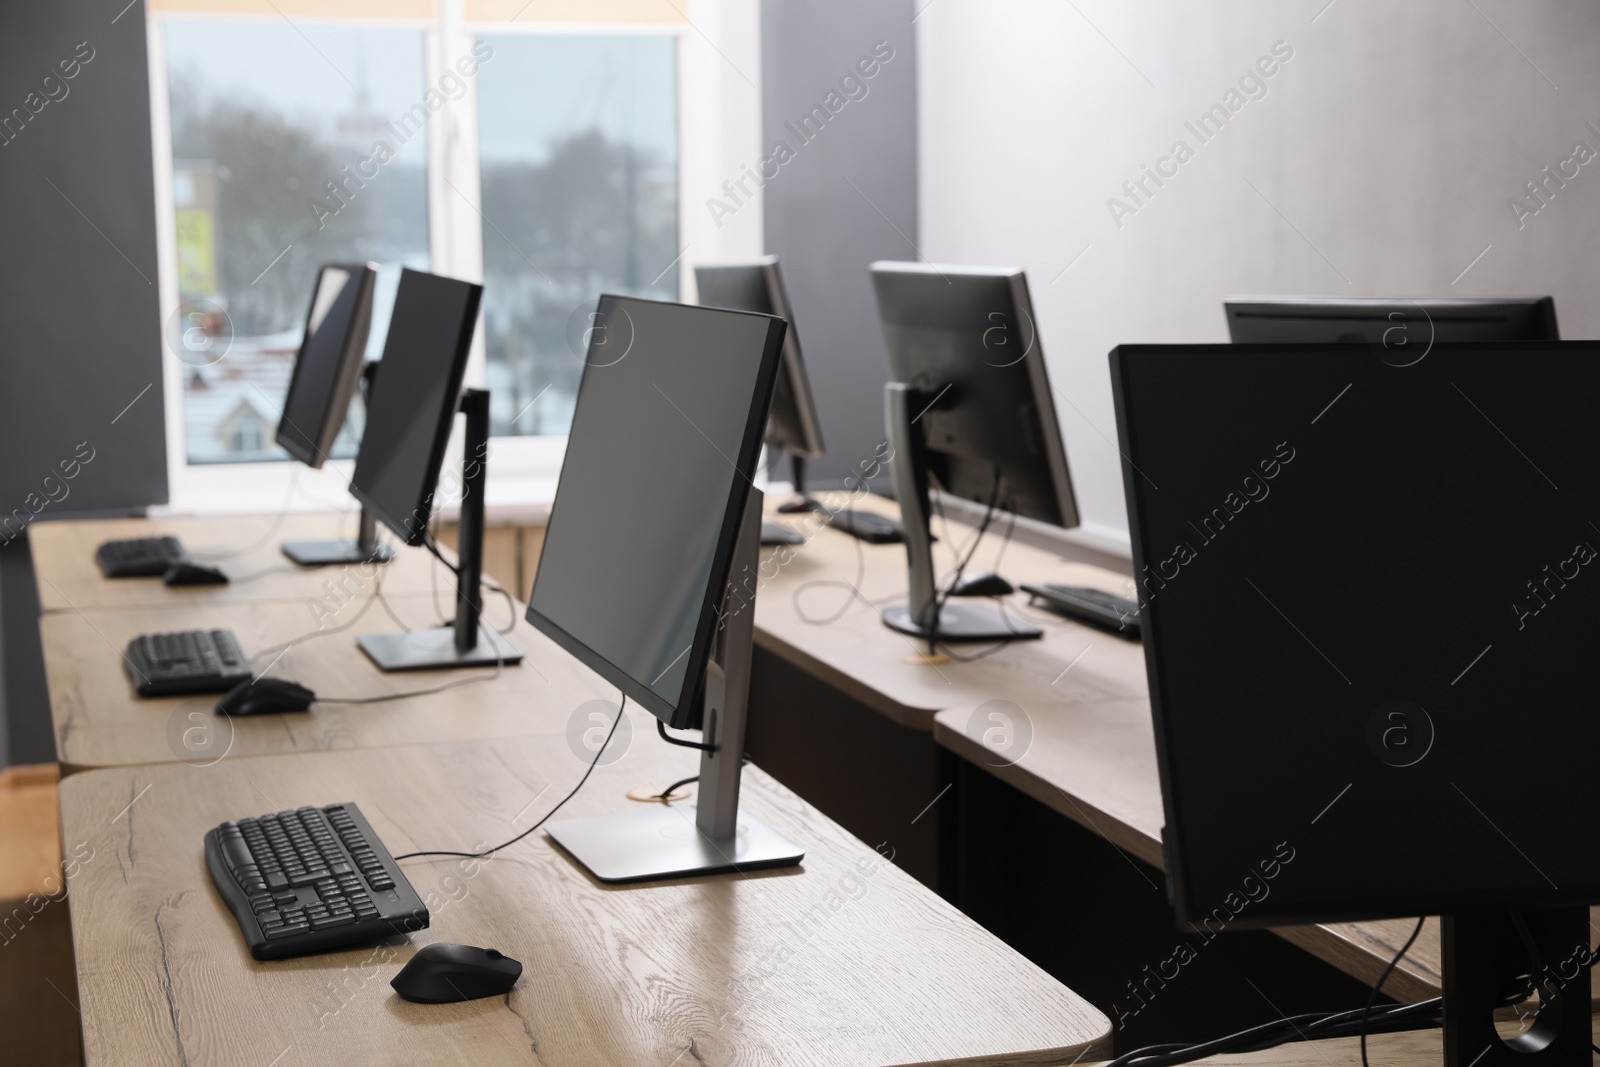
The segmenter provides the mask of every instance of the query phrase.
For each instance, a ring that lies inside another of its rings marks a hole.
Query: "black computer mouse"
[[[1005,578],[990,572],[981,572],[965,577],[951,589],[950,595],[958,597],[992,597],[1009,595],[1015,591],[1013,587]]]
[[[403,999],[424,1003],[449,1003],[505,994],[511,990],[522,972],[522,964],[494,950],[453,943],[434,943],[421,948],[391,981],[392,986]]]
[[[306,711],[316,697],[312,690],[290,680],[266,677],[240,683],[223,696],[216,706],[216,713],[232,716],[243,716]]]
[[[226,584],[230,582],[228,576],[219,569],[191,562],[181,562],[173,565],[164,572],[163,577],[164,584],[168,586],[180,586]]]

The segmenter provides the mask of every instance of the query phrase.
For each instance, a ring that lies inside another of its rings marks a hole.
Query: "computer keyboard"
[[[124,664],[140,696],[151,697],[226,691],[252,677],[249,664],[232,630],[197,631],[164,634],[142,635],[129,642],[124,657]]]
[[[831,527],[870,543],[882,544],[903,542],[904,536],[900,523],[892,519],[869,512],[850,509],[843,509],[832,513]]]
[[[96,551],[97,562],[106,578],[160,577],[174,564],[187,561],[187,554],[177,538],[167,536],[104,542]]]
[[[1058,613],[1077,620],[1086,621],[1128,637],[1138,638],[1141,633],[1138,603],[1097,589],[1055,584],[1022,584],[1021,589],[1035,597],[1035,602]]]
[[[327,951],[427,928],[429,911],[354,803],[312,807],[226,822],[205,834],[204,849],[209,874],[239,924],[255,960],[270,960]]]

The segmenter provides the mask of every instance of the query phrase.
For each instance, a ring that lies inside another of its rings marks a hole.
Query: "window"
[[[575,404],[590,314],[601,291],[677,300],[678,214],[676,84],[676,39],[670,35],[486,35],[494,60],[483,66],[478,85],[479,161],[484,231],[484,320],[492,434],[566,434]]]
[[[288,459],[272,441],[300,341],[309,295],[319,266],[326,262],[378,262],[380,271],[368,356],[379,357],[400,267],[429,268],[426,130],[393,132],[392,122],[424,96],[424,40],[420,29],[173,19],[164,26],[171,128],[172,196],[180,315],[225,315],[224,342],[181,345],[184,456],[192,464]],[[336,444],[334,457],[354,456],[355,442],[345,432]],[[395,149],[387,160],[372,150],[379,141]]]
[[[759,210],[725,226],[698,209],[685,184],[712,189],[760,153],[758,0],[587,0],[527,4],[525,0],[149,0],[151,91],[166,362],[169,474],[173,509],[263,508],[280,495],[341,508],[363,416],[354,411],[324,471],[296,473],[273,441],[316,271],[325,262],[373,261],[381,268],[367,355],[379,359],[401,267],[485,282],[484,310],[466,380],[491,390],[490,502],[541,504],[552,496],[580,378],[589,312],[602,291],[678,300],[695,261],[760,253]]]

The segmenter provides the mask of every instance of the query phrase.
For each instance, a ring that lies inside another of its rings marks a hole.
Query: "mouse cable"
[[[316,697],[312,703],[348,705],[361,705],[382,703],[421,696],[431,695],[462,686],[493,681],[499,678],[503,672],[504,658],[497,654],[494,669],[488,674],[482,674],[463,679],[458,679],[428,688],[367,697]]]
[[[280,508],[265,532],[253,543],[246,547],[219,552],[189,552],[190,558],[197,562],[215,562],[238,558],[253,553],[268,543],[281,527],[290,510],[291,503],[298,487],[300,464],[291,464],[290,477],[288,486]]]
[[[1418,918],[1416,925],[1408,938],[1397,954],[1391,959],[1370,992],[1363,1010],[1360,1035],[1360,1048],[1363,1067],[1369,1067],[1367,1048],[1367,1023],[1375,1001],[1383,985],[1419,936],[1425,921],[1425,916]]]
[[[974,557],[996,513],[1003,479],[999,466],[995,464],[993,489],[983,518],[965,555],[957,554],[957,566],[942,596],[935,590],[933,616],[927,639],[929,654],[938,654],[939,621],[943,610],[959,584],[965,569]],[[945,526],[948,537],[948,523],[939,497],[933,497],[935,508]],[[1008,640],[1001,644],[1010,644]]]
[[[416,851],[392,857],[395,861],[424,856],[450,856],[477,859],[485,858],[521,840],[538,829],[561,809],[584,785],[594,770],[625,714],[628,697],[623,693],[617,716],[604,740],[579,781],[570,792],[534,824],[526,830],[501,844],[479,852],[467,852],[443,850]]]
[[[511,621],[506,628],[495,628],[503,637],[515,629],[518,616],[514,599],[511,593],[485,573],[480,571],[480,587],[502,596],[506,600]],[[456,577],[459,587],[460,575],[459,567],[449,562],[442,554],[431,532],[425,531],[423,543],[439,563],[443,564]],[[437,607],[437,583],[433,582],[433,591],[436,613],[442,614]],[[478,606],[481,617],[482,607],[481,600]]]
[[[384,571],[380,567],[374,578],[374,593],[366,598],[362,605],[351,618],[336,626],[329,628],[319,628],[301,635],[289,641],[260,650],[250,657],[251,662],[271,654],[285,652],[301,644],[311,640],[345,631],[355,626],[378,598],[383,581]]]
[[[304,569],[295,565],[277,565],[241,576],[230,576],[228,581],[232,584],[244,584],[277,574],[288,573],[299,573]]]

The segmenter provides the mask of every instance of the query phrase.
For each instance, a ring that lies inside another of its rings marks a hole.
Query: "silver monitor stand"
[[[754,595],[758,570],[763,493],[752,488],[746,504],[731,571],[734,576],[726,593],[705,681],[703,738],[714,750],[701,752],[698,805],[652,805],[640,811],[558,822],[548,827],[549,836],[602,883],[645,881],[797,865],[805,855],[802,848],[738,808],[753,642]]]

